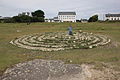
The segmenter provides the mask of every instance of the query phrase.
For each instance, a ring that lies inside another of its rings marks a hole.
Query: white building
[[[54,17],[53,20],[54,18],[54,22],[59,22],[61,21],[57,18],[59,17]]]
[[[76,22],[76,12],[59,12],[58,15],[58,20],[61,22]]]
[[[81,19],[82,24],[83,23],[87,23],[89,21],[86,19]]]
[[[60,20],[58,20],[58,17],[56,17],[49,19],[45,19],[45,22],[60,22]]]
[[[2,16],[0,16],[0,19],[2,19]]]
[[[19,16],[23,15],[32,16],[31,12],[21,12],[23,13],[19,13],[18,16]]]
[[[113,21],[120,21],[120,14],[107,14],[105,15],[106,19],[106,20]]]
[[[45,22],[54,22],[54,19],[45,19]]]

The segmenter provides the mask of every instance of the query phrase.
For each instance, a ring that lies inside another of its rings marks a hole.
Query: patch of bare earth
[[[13,68],[10,68],[6,70],[1,78],[1,80],[120,80],[120,72],[118,71],[113,70],[112,68],[104,67],[103,66],[102,70],[95,69],[95,66],[94,65],[86,64],[79,65],[75,64],[64,64],[64,62],[60,61],[51,60],[47,60],[35,59],[35,60],[23,63],[16,64]]]
[[[107,35],[105,35],[111,39],[110,45],[109,43],[106,47],[111,48],[115,47],[116,48],[120,46],[120,42],[119,42],[115,40],[113,40],[114,38],[110,36]]]

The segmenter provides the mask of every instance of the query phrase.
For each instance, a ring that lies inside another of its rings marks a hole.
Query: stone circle
[[[48,51],[57,51],[71,49],[90,49],[98,46],[102,46],[107,44],[110,43],[110,39],[103,35],[90,33],[86,32],[82,32],[81,30],[77,32],[72,33],[74,34],[72,35],[70,35],[66,32],[51,32],[41,33],[29,35],[26,35],[16,38],[10,42],[12,44],[19,47],[29,49],[35,50]]]

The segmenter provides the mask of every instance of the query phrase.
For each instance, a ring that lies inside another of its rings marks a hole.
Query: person
[[[72,26],[71,26],[67,29],[69,30],[68,34],[71,35],[73,35],[72,30]]]

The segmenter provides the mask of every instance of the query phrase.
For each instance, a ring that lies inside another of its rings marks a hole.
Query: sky
[[[45,13],[46,18],[52,18],[57,16],[58,12],[65,11],[75,11],[77,14],[77,19],[85,18],[87,19],[91,16],[95,14],[98,14],[100,17],[100,19],[103,19],[103,15],[107,13],[120,13],[120,0],[0,0],[0,16],[7,17],[11,17],[17,15],[18,13],[25,12],[34,12],[36,10],[43,10]]]

